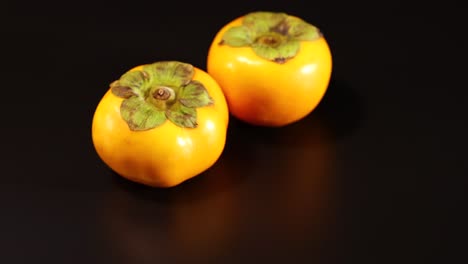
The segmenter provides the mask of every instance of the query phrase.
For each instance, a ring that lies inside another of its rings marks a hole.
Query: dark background
[[[176,1],[80,2],[2,2],[1,15],[2,84],[1,121],[2,150],[0,192],[0,262],[5,264],[28,263],[420,263],[462,263],[467,260],[466,197],[468,169],[467,156],[466,18],[460,1],[411,2],[405,1],[377,1],[370,3],[355,1],[277,1],[180,2]],[[165,59],[186,61],[205,70],[209,44],[220,27],[240,15],[257,10],[281,11],[296,15],[319,27],[329,42],[334,61],[333,75],[327,94],[317,109],[305,119],[288,127],[273,129],[250,126],[231,118],[226,148],[218,162],[205,173],[173,189],[152,189],[123,180],[101,163],[92,146],[90,126],[94,109],[111,82],[133,66]]]

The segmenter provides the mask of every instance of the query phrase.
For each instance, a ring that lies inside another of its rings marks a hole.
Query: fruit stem
[[[281,36],[278,34],[270,33],[260,36],[257,40],[257,42],[271,47],[276,47],[280,45],[283,41]]]
[[[165,86],[157,86],[149,90],[150,91],[149,95],[147,98],[148,101],[160,110],[165,110],[174,101],[176,97],[175,92],[172,88]]]

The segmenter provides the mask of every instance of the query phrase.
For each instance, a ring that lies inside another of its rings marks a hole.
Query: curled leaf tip
[[[120,97],[125,98],[129,98],[132,96],[136,95],[136,94],[132,89],[131,87],[127,86],[122,86],[119,81],[115,81],[110,85],[112,93],[117,96]]]

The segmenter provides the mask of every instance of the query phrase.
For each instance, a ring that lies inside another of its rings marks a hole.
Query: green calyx
[[[194,69],[192,65],[185,63],[174,61],[162,61],[151,64],[144,65],[141,70],[130,71],[124,74],[110,85],[113,94],[124,99],[120,107],[121,116],[132,131],[142,131],[154,128],[162,124],[167,120],[172,122],[179,127],[188,128],[193,128],[197,127],[197,108],[211,105],[214,103],[203,84],[196,80],[192,80],[194,73]]]
[[[295,56],[299,52],[300,46],[300,41],[311,41],[317,39],[321,36],[320,30],[316,27],[296,17],[290,16],[284,13],[266,12],[255,12],[247,14],[243,19],[242,25],[229,28],[222,37],[220,45],[226,45],[234,47],[251,47],[257,55],[265,59],[279,63],[284,63]]]

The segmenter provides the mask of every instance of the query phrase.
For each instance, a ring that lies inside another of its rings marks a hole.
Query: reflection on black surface
[[[155,189],[132,183],[115,175],[115,188],[104,200],[102,215],[103,231],[120,263],[141,263],[149,261],[209,261],[237,263],[246,257],[261,257],[262,260],[289,261],[306,256],[318,259],[324,257],[319,251],[324,244],[333,241],[335,212],[337,200],[334,166],[337,161],[334,141],[337,135],[323,118],[331,115],[326,106],[301,121],[286,127],[273,129],[252,126],[231,118],[227,145],[221,158],[210,170],[172,189]]]

